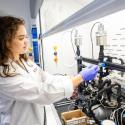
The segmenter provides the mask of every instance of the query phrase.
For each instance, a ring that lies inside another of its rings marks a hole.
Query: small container
[[[87,125],[87,117],[79,108],[78,110],[74,110],[66,112],[61,113],[61,118],[64,122],[64,125]]]
[[[103,120],[101,123],[101,125],[116,125],[114,121],[110,120],[106,119],[108,120]]]

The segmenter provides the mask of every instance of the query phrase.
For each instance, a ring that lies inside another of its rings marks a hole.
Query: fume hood
[[[67,29],[76,26],[83,24],[88,22],[105,16],[115,12],[121,10],[125,8],[125,1],[123,0],[65,0],[61,1],[55,0],[44,0],[41,9],[41,17],[42,29],[43,37],[45,37],[50,35]]]

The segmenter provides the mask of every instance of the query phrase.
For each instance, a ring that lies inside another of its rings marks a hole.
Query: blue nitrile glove
[[[98,72],[98,66],[96,65],[92,66],[87,67],[80,72],[81,75],[84,81],[86,81],[93,80],[97,74]]]

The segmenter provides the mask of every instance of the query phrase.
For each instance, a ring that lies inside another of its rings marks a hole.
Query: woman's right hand
[[[93,80],[96,76],[98,72],[98,70],[99,70],[97,65],[93,65],[95,66],[90,66],[85,68],[79,73],[82,77],[84,81],[86,81]]]

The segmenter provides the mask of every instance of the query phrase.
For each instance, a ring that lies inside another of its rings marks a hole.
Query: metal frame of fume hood
[[[125,72],[125,66],[119,64],[113,63],[106,61],[107,62],[102,62],[106,64],[106,67],[112,70],[115,70]],[[89,63],[98,65],[100,62],[100,61],[95,59],[87,58],[80,56],[80,59],[85,62],[88,62]]]

